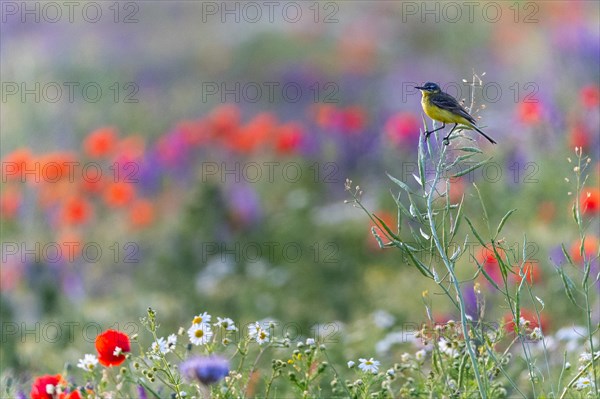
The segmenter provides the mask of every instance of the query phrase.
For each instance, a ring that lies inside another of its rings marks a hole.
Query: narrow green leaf
[[[477,260],[473,255],[472,258],[474,260],[478,267],[478,269],[490,283],[495,288],[500,291],[502,291],[498,285],[497,284],[485,270],[483,267]]]
[[[585,287],[587,284],[589,278],[591,267],[591,261],[592,260],[588,259],[584,261],[584,276],[582,280],[582,287]]]
[[[374,214],[371,215],[376,218],[385,230],[390,236],[396,240],[400,240],[400,239],[387,225],[383,220],[376,215]]]
[[[506,214],[502,219],[496,231],[496,233],[493,239],[496,240],[502,229],[505,224],[510,216],[515,212],[518,210],[516,209],[512,208],[514,209],[509,210]]]
[[[429,278],[433,278],[433,275],[426,265],[425,265],[415,257],[412,251],[408,250],[404,251],[409,257],[417,268],[424,276]]]
[[[413,191],[409,188],[407,184],[392,176],[388,173],[385,174],[396,184],[401,188],[408,193],[413,193]]]
[[[454,161],[449,164],[445,166],[445,170],[450,170],[455,166],[460,163],[469,159],[476,155],[477,154],[469,154],[467,155],[462,155],[457,157]]]
[[[480,162],[466,169],[459,172],[452,176],[452,178],[456,178],[467,174],[481,167],[489,162],[492,158],[493,157],[491,157],[486,160]]]
[[[575,299],[574,294],[574,286],[575,286],[573,282],[564,272],[562,268],[563,267],[558,266],[556,269],[563,283],[564,289],[565,287],[565,292],[570,301],[576,306],[578,306]]]
[[[371,232],[374,237],[376,240],[380,248],[384,249],[386,245],[383,242],[381,238],[377,232],[375,227],[371,227]]]
[[[425,224],[425,220],[422,215],[415,203],[412,197],[409,192],[408,196],[409,200],[409,201],[414,211],[414,215],[420,223]]]
[[[486,244],[481,237],[474,227],[472,223],[469,218],[465,216],[465,218],[471,230],[481,245],[485,247],[487,246]]]
[[[503,258],[498,251],[494,241],[491,242],[492,246],[492,249],[494,253],[494,255],[498,263],[504,281],[506,281],[506,278],[509,272],[513,273],[512,269],[506,263]]]
[[[418,162],[419,176],[422,183],[422,187],[425,187],[426,178],[425,171],[424,163],[425,161],[425,155],[423,146],[423,142],[424,141],[419,138],[418,149]]]
[[[561,244],[562,251],[565,256],[565,257],[571,266],[574,266],[574,263],[571,257],[565,247],[564,244]]]
[[[413,218],[412,217],[410,213],[402,203],[400,200],[400,195],[396,198],[394,195],[394,199],[396,204],[398,208],[402,213],[409,218]]]
[[[461,253],[462,252],[460,247],[456,249],[449,259],[451,262],[455,262]]]
[[[422,183],[421,178],[413,173],[412,175],[416,182],[422,187],[423,187],[423,181]]]
[[[459,368],[459,371],[457,385],[458,387],[462,387],[465,374],[466,374],[466,367],[469,357],[468,353],[465,353],[462,357]]]
[[[401,232],[402,220],[402,212],[398,206],[397,208],[397,231],[399,236]],[[398,204],[399,200],[399,196],[398,195],[398,200],[396,201]],[[394,198],[395,200],[395,197]]]
[[[491,232],[488,213],[480,191],[478,187],[474,182],[473,185],[474,186],[476,190],[482,207],[484,219],[486,223],[488,231],[488,234],[491,234]],[[491,157],[490,160],[492,159]]]
[[[462,207],[464,200],[464,194],[461,198],[461,201],[458,207],[458,209],[453,226],[451,228],[451,236],[450,241],[452,241],[458,230],[460,226],[462,218]]]
[[[483,153],[479,148],[473,147],[461,147],[463,148],[458,148],[458,150],[466,152],[479,153]]]

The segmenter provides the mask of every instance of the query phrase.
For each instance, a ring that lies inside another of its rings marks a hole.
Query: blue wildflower
[[[180,370],[183,376],[187,377],[190,380],[198,380],[206,385],[212,384],[220,380],[229,374],[229,362],[227,359],[218,356],[202,357],[197,356],[188,359],[180,365]]]

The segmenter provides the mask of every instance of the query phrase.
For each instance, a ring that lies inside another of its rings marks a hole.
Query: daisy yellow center
[[[367,365],[373,365],[373,362],[369,360],[368,360],[364,363]]]
[[[260,339],[265,339],[266,337],[266,333],[263,331],[261,331],[259,335]]]
[[[203,330],[199,329],[200,330],[195,331],[195,335],[198,339],[199,338],[203,337],[204,333]]]
[[[203,317],[198,316],[194,317],[194,318],[192,323],[194,324],[198,324],[202,323],[203,319],[201,318]]]

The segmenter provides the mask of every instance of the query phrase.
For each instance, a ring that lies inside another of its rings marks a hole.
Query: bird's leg
[[[439,130],[444,128],[445,127],[445,123],[443,123],[442,126],[430,131],[426,131],[425,134],[426,140],[428,139],[431,134]]]
[[[454,126],[451,130],[446,137],[444,137],[443,141],[445,145],[449,145],[449,138],[452,133],[458,125],[458,123],[454,125]]]

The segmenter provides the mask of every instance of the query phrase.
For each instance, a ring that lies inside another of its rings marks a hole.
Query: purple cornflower
[[[190,358],[181,364],[180,368],[182,375],[186,377],[190,380],[198,380],[206,385],[212,384],[220,380],[229,374],[229,361],[222,357],[217,356],[203,357],[198,356]]]
[[[138,393],[138,398],[141,399],[147,399],[147,395],[145,390],[143,386],[142,385],[138,385],[137,389]]]

